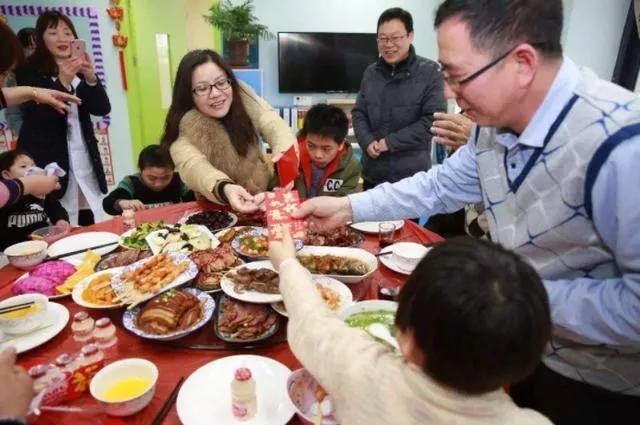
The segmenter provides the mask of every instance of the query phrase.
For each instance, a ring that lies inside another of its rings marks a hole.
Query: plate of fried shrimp
[[[111,285],[118,298],[127,304],[137,304],[147,300],[162,292],[181,285],[193,279],[198,274],[198,269],[195,263],[189,259],[188,255],[184,253],[165,253],[150,257],[134,263],[124,268],[112,278]]]

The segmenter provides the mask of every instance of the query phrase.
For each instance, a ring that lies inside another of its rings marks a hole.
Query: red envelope
[[[267,225],[270,240],[282,240],[283,232],[286,227],[294,239],[304,239],[306,236],[306,228],[304,220],[291,218],[291,214],[298,209],[300,203],[299,196],[297,191],[288,191],[281,189],[277,189],[266,194],[265,201]]]

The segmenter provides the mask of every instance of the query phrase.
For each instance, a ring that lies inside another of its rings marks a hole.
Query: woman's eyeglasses
[[[214,86],[218,91],[225,91],[231,87],[231,79],[226,78],[226,79],[219,80],[213,83],[204,83],[200,84],[193,88],[192,93],[198,96],[209,96]]]

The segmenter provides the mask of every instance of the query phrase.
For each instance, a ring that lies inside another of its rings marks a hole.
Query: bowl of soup
[[[157,367],[150,361],[139,358],[131,358],[114,362],[100,370],[92,379],[90,385],[90,393],[103,407],[107,414],[114,416],[127,416],[135,414],[146,407],[153,398],[159,373]]]
[[[4,253],[7,257],[11,265],[20,269],[29,270],[42,262],[47,256],[48,243],[44,241],[25,241],[10,246],[4,250]]]
[[[41,294],[24,294],[9,298],[0,302],[0,309],[6,313],[0,314],[0,329],[5,333],[11,335],[20,335],[29,333],[44,325],[47,317],[48,300],[47,297]]]
[[[351,305],[340,312],[340,317],[345,323],[351,327],[361,329],[369,333],[368,329],[370,325],[378,323],[386,327],[389,331],[390,336],[395,338],[395,317],[398,306],[398,302],[383,300],[366,300]],[[372,335],[374,338],[382,343],[389,345],[384,341]]]

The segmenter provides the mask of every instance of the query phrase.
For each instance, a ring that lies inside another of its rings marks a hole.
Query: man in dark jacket
[[[412,44],[414,37],[412,17],[409,12],[399,8],[385,10],[380,16],[377,25],[379,60],[365,70],[356,104],[352,112],[353,124],[357,140],[363,151],[362,157],[364,190],[384,182],[395,182],[416,173],[430,168],[431,132],[434,111],[446,111],[443,80],[436,63],[416,55]]]

